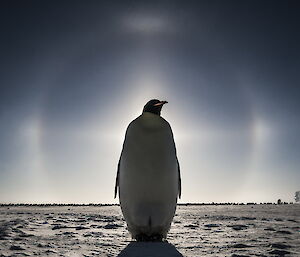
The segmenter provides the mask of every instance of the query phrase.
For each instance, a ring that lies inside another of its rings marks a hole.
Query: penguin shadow
[[[119,254],[117,257],[170,257],[183,257],[183,256],[175,247],[175,246],[169,243],[165,242],[130,242]]]

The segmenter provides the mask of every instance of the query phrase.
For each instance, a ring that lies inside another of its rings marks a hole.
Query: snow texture
[[[126,229],[126,224],[118,206],[105,206],[99,207],[87,206],[35,207],[0,207],[0,256],[87,256],[108,256],[129,257],[142,256],[146,257],[171,256],[218,256],[223,257],[270,256],[280,256],[293,257],[300,256],[300,204],[291,204],[289,205],[220,206],[178,206],[175,218],[168,236],[168,242],[138,242],[132,241],[130,235]]]

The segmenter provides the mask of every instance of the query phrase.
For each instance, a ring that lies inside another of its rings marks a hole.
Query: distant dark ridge
[[[96,207],[107,206],[119,206],[119,204],[110,204],[92,203],[86,204],[66,203],[53,203],[39,204],[19,203],[10,203],[6,204],[0,203],[0,207],[7,206],[13,207],[22,206],[31,207],[31,206],[42,207],[46,207],[67,206],[75,206],[73,207],[80,206],[92,206]],[[277,203],[268,202],[264,203],[251,203],[253,202],[245,203],[229,203],[231,202],[225,203],[217,203],[213,202],[211,203],[179,203],[176,205],[181,206],[207,206],[211,205],[214,206],[235,205],[272,205],[293,204],[293,202],[287,203],[289,202],[283,202],[279,204]]]
[[[119,206],[119,204],[102,204],[98,203],[96,204],[92,203],[86,204],[66,203],[67,204],[61,203],[52,203],[38,204],[20,203],[10,203],[6,204],[0,204],[0,207],[5,206],[12,206],[10,207],[17,206],[24,206],[28,207],[33,206],[41,207],[64,206],[98,206],[96,207],[103,206]]]
[[[275,205],[290,204],[294,204],[293,202],[287,203],[289,202],[281,202],[280,204],[276,203],[269,202],[257,203],[253,202],[243,203],[233,203],[229,202],[225,203],[217,203],[213,202],[211,203],[179,203],[176,205],[183,206],[195,206],[212,205],[216,206],[221,205]]]

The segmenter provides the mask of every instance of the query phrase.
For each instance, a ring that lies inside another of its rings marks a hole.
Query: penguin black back
[[[157,99],[153,99],[149,101],[148,101],[144,107],[143,110],[143,112],[149,112],[160,116],[162,107],[165,104],[169,102],[165,101],[160,101]]]

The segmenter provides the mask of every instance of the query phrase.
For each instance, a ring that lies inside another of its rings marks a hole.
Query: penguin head
[[[165,101],[160,101],[156,99],[151,99],[153,100],[148,101],[144,107],[143,110],[143,112],[149,112],[160,116],[162,107],[165,104],[169,102]]]

